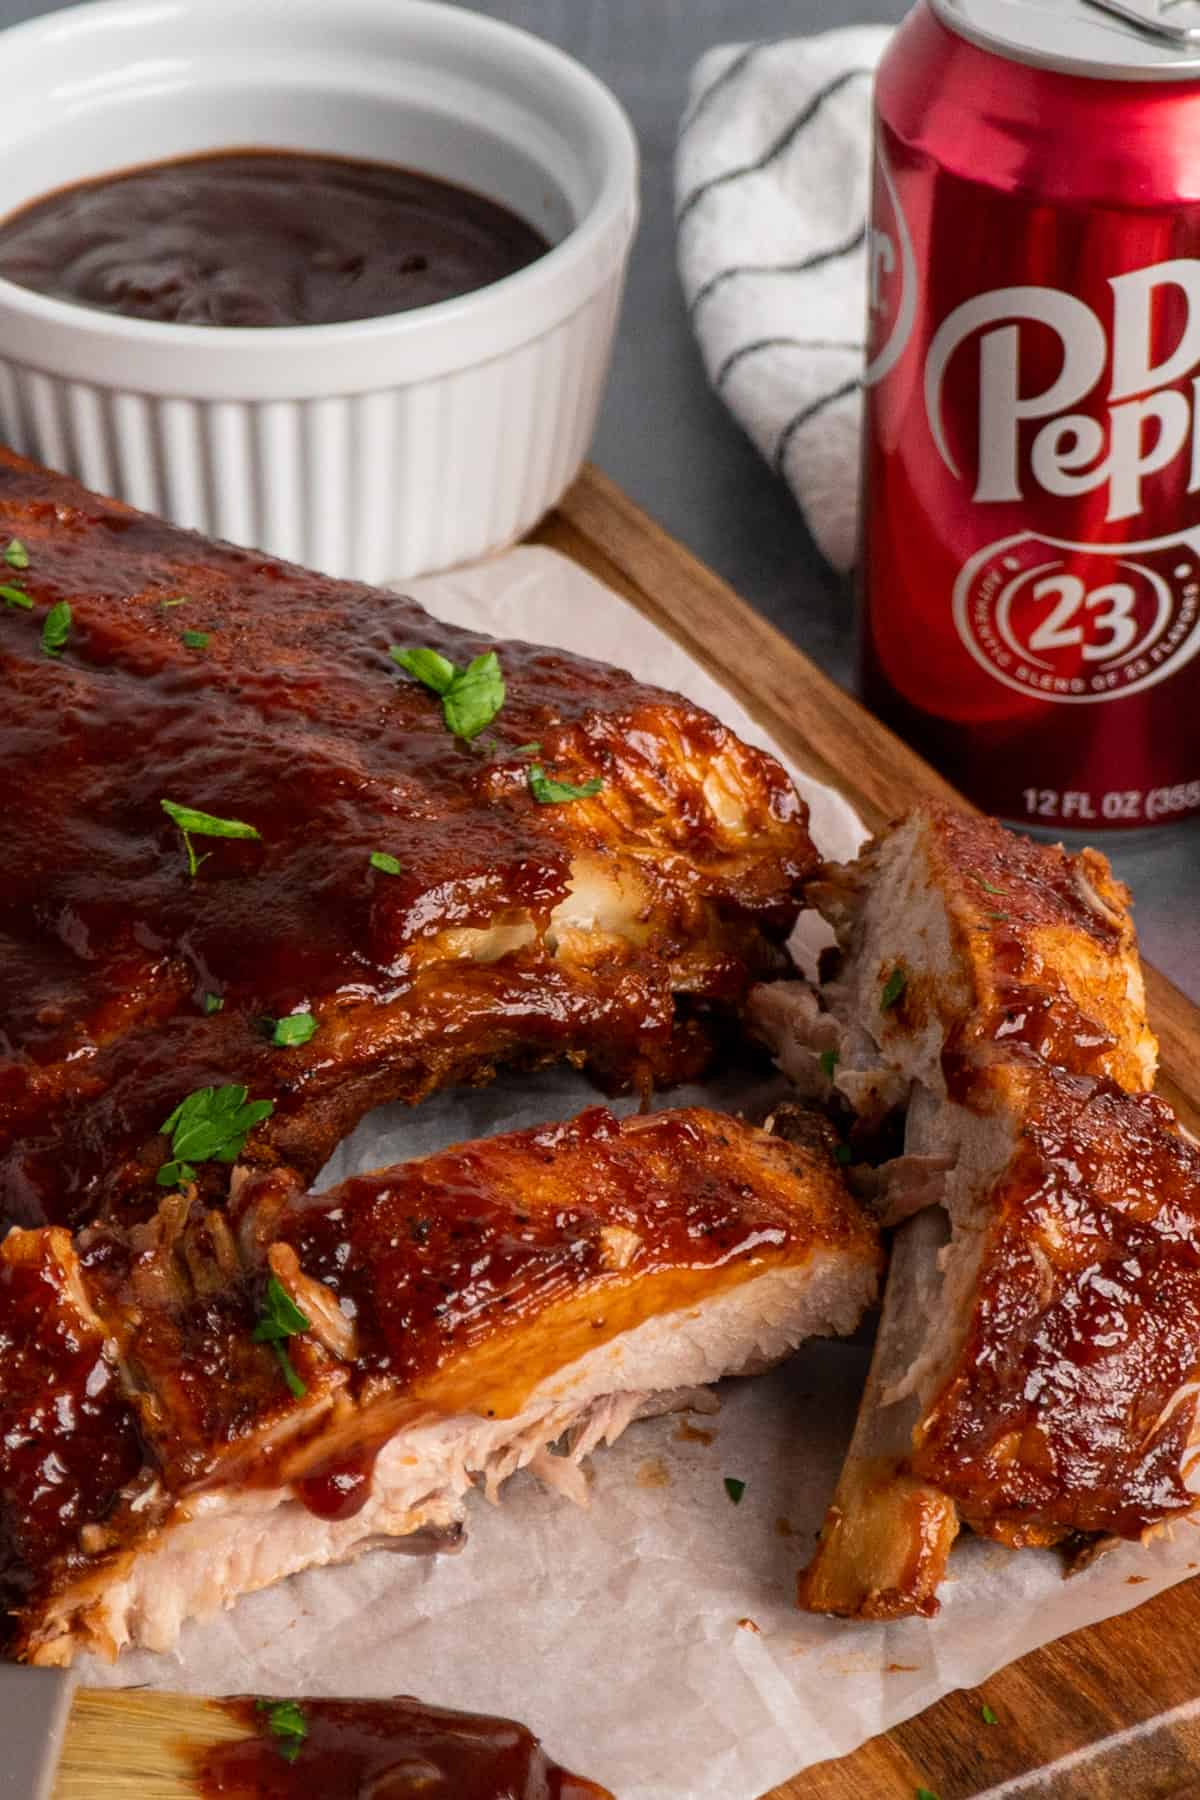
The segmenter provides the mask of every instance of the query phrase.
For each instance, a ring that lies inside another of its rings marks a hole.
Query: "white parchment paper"
[[[800,1614],[793,1603],[795,1573],[812,1546],[850,1431],[869,1352],[862,1343],[813,1344],[768,1377],[724,1384],[719,1415],[690,1420],[712,1440],[685,1434],[678,1419],[647,1420],[593,1459],[592,1504],[584,1512],[520,1474],[497,1509],[473,1496],[467,1546],[459,1556],[418,1561],[378,1551],[345,1568],[312,1572],[245,1599],[220,1618],[186,1628],[175,1655],[128,1654],[113,1668],[87,1660],[83,1681],[200,1692],[380,1696],[411,1692],[435,1702],[514,1716],[530,1724],[557,1758],[628,1800],[747,1800],[810,1763],[843,1753],[957,1686],[970,1686],[1042,1642],[1137,1604],[1200,1566],[1200,1533],[1188,1523],[1147,1551],[1122,1549],[1066,1583],[1053,1553],[1015,1552],[968,1538],[955,1550],[939,1618],[860,1627]],[[551,552],[523,547],[471,570],[414,584],[423,603],[450,621],[603,657],[710,707],[749,740],[772,747],[763,732],[703,670],[610,590]],[[324,1185],[360,1168],[421,1154],[456,1140],[571,1115],[597,1096],[578,1075],[557,1070],[371,1114],[339,1150],[321,1178]],[[852,855],[864,831],[842,798],[792,770],[812,809],[814,837],[827,856]],[[664,1100],[745,1104],[748,1083],[735,1077]],[[727,1498],[724,1476],[746,1482],[740,1506]]]

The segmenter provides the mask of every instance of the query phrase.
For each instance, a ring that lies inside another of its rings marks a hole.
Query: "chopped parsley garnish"
[[[3,552],[4,560],[11,568],[18,570],[28,569],[30,560],[27,549],[19,538],[13,537]]]
[[[257,1710],[267,1713],[267,1726],[272,1735],[278,1740],[277,1747],[280,1755],[289,1763],[293,1763],[299,1755],[308,1732],[308,1723],[301,1705],[294,1701],[274,1702],[258,1700]]]
[[[186,630],[181,633],[181,640],[185,647],[193,649],[205,649],[209,644],[211,633],[197,630]]]
[[[398,859],[389,853],[379,851],[371,853],[369,860],[370,866],[374,869],[385,874],[398,875],[402,873],[402,867]]]
[[[288,1339],[309,1330],[311,1322],[292,1300],[276,1277],[272,1275],[267,1283],[261,1316],[252,1334],[254,1341],[269,1344],[278,1362],[290,1392],[298,1399],[307,1393],[306,1385],[297,1374],[286,1348]]]
[[[726,1492],[731,1502],[735,1505],[740,1504],[747,1484],[741,1479],[730,1477],[725,1477],[723,1483]]]
[[[980,1711],[983,1722],[989,1726],[998,1724],[998,1717],[991,1707],[986,1702],[981,1705]]]
[[[393,660],[416,679],[441,697],[445,724],[454,735],[469,742],[493,721],[504,705],[506,693],[504,679],[496,652],[491,650],[475,658],[462,670],[432,649],[391,646],[389,652]]]
[[[849,1145],[843,1143],[836,1146],[834,1153],[834,1161],[841,1166],[849,1166],[853,1159],[853,1154]]]
[[[469,741],[493,721],[504,705],[506,689],[496,652],[487,652],[470,663],[461,675],[456,674],[449,688],[443,695],[443,710],[447,725],[454,734]]]
[[[195,1163],[209,1161],[232,1163],[240,1152],[251,1129],[274,1112],[273,1100],[247,1102],[247,1087],[232,1083],[219,1088],[207,1087],[193,1091],[180,1103],[158,1129],[171,1138],[172,1159],[159,1167],[156,1180],[163,1187],[175,1186],[195,1179]]]
[[[972,878],[987,892],[994,895],[1005,895],[1008,891],[993,884],[983,876],[973,871]]]
[[[915,1794],[915,1800],[938,1800],[938,1796],[928,1789],[924,1787],[917,1787]]]
[[[54,657],[60,655],[69,637],[72,621],[72,609],[67,601],[59,601],[50,608],[44,620],[41,641],[41,647],[44,654]]]
[[[599,776],[579,785],[548,778],[540,764],[534,763],[529,766],[527,773],[529,788],[535,800],[540,804],[557,804],[589,798],[600,792],[603,784]]]
[[[189,872],[193,879],[206,856],[196,857],[191,841],[191,835],[259,840],[261,835],[255,827],[238,820],[221,818],[202,811],[179,804],[165,798],[160,801],[162,809],[181,832],[188,858]]]
[[[22,589],[5,584],[0,584],[0,597],[7,605],[31,611],[33,607],[33,599]]]
[[[532,755],[541,754],[541,742],[536,740],[515,747],[508,751],[508,755],[515,756],[528,754]]]
[[[222,996],[212,992],[205,992],[202,999],[202,1010],[207,1015],[211,1015],[223,1010],[224,1000]]]
[[[897,964],[888,975],[881,994],[880,1003],[881,1010],[886,1011],[893,1008],[904,992],[907,985],[907,975],[903,967]]]
[[[833,1048],[820,1051],[818,1060],[821,1070],[827,1079],[832,1080],[839,1061],[839,1052]]]
[[[992,912],[988,915],[993,921],[1000,922],[1010,922],[1010,915],[1006,912]]]
[[[197,1171],[193,1165],[185,1161],[173,1160],[160,1165],[156,1178],[158,1185],[170,1187],[181,1187],[195,1180]]]
[[[318,1030],[318,1022],[311,1012],[301,1011],[269,1021],[269,1041],[276,1047],[298,1047],[308,1042]]]
[[[421,683],[440,695],[444,695],[452,684],[457,672],[454,664],[430,648],[405,649],[398,646],[389,646],[389,656]]]
[[[159,604],[161,608],[166,609],[178,606],[188,602],[189,597],[185,595],[180,595],[172,597],[167,597],[160,600]]]

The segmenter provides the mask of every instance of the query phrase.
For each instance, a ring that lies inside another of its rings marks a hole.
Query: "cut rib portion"
[[[942,1212],[930,1208],[911,1220],[894,1239],[872,1362],[835,1498],[828,1508],[814,1560],[799,1576],[798,1601],[807,1610],[873,1620],[937,1612],[936,1591],[959,1528],[957,1509],[950,1497],[910,1472],[913,1433],[920,1409],[914,1395],[893,1393],[918,1355],[929,1315],[929,1280],[947,1235]]]
[[[940,1209],[913,1217],[896,1233],[875,1357],[852,1444],[813,1564],[800,1579],[802,1605],[871,1619],[932,1612],[958,1520],[1009,1545],[1047,1545],[1074,1534],[1137,1538],[1195,1505],[1187,1480],[1200,1372],[1200,1152],[1180,1134],[1168,1106],[1148,1095],[1127,1095],[1113,1083],[1027,1065],[996,1065],[974,1089],[972,1108],[947,1106],[942,1128],[958,1131],[959,1162],[945,1184],[953,1231],[949,1244]]]
[[[208,1211],[196,1196],[170,1196],[152,1222],[86,1233],[77,1251],[62,1230],[14,1231],[0,1250],[0,1323],[11,1353],[0,1365],[0,1420],[12,1449],[2,1474],[6,1602],[15,1615],[15,1653],[37,1663],[67,1662],[83,1646],[114,1654],[127,1642],[166,1648],[183,1622],[301,1568],[342,1560],[386,1539],[444,1543],[461,1533],[465,1491],[478,1482],[491,1494],[523,1465],[578,1498],[586,1492],[579,1459],[646,1413],[694,1400],[696,1387],[779,1358],[807,1336],[852,1331],[878,1280],[879,1246],[827,1154],[698,1110],[618,1120],[597,1107],[571,1123],[470,1144],[311,1196],[281,1172],[243,1179],[228,1212]],[[284,1345],[295,1393],[273,1346],[254,1337],[272,1281],[306,1322]],[[45,1452],[33,1413],[51,1377],[60,1400],[53,1436],[61,1470],[51,1492],[34,1489]],[[29,1266],[43,1289],[36,1308],[22,1298]],[[99,1442],[114,1446],[103,1469],[91,1465]]]
[[[987,1123],[1002,1121],[1013,1147],[990,1192],[972,1208],[967,1193],[951,1197],[956,1239],[943,1268],[943,1329],[935,1329],[899,1391],[915,1391],[921,1407],[913,1438],[912,1470],[952,1497],[971,1528],[1011,1544],[1048,1543],[1074,1532],[1135,1538],[1192,1507],[1184,1470],[1194,1431],[1200,1355],[1200,1152],[1181,1135],[1169,1106],[1147,1094],[1126,1094],[1111,1082],[1018,1065],[993,1069],[974,1101]]]
[[[188,1091],[236,1082],[276,1104],[245,1147],[248,1161],[294,1165],[309,1179],[370,1106],[486,1077],[497,1064],[573,1058],[610,1086],[694,1076],[712,1056],[722,1019],[739,1009],[750,982],[777,969],[813,857],[804,807],[783,770],[694,705],[598,663],[517,642],[495,643],[437,622],[404,597],[322,577],[179,531],[0,451],[0,534],[27,547],[26,606],[0,606],[5,755],[0,770],[0,1222],[69,1224],[153,1209],[161,1123]],[[501,711],[470,744],[448,730],[441,698],[395,665],[388,647],[429,647],[460,669],[494,648],[508,692]],[[193,836],[190,853],[163,800],[241,827],[240,836]],[[50,605],[71,605],[70,635],[60,655],[43,655],[39,629]],[[270,1040],[274,1020],[311,1010],[317,1031],[283,1050]],[[531,780],[535,762],[564,791]]]
[[[1124,1270],[1113,1285],[1130,1232],[1102,1170],[1119,1165],[1146,1236],[1137,1254],[1190,1266],[1195,1222],[1176,1246],[1177,1205],[1188,1207],[1185,1146],[1165,1107],[1121,1091],[1152,1083],[1157,1049],[1147,1021],[1128,896],[1095,851],[1075,855],[1012,836],[993,822],[924,806],[888,830],[851,866],[826,870],[813,895],[838,932],[839,958],[819,997],[795,982],[755,990],[749,1017],[806,1091],[836,1096],[859,1115],[851,1140],[878,1142],[880,1124],[905,1107],[903,1153],[860,1175],[885,1223],[899,1222],[874,1363],[848,1459],[812,1565],[800,1579],[801,1604],[871,1618],[932,1611],[959,1517],[1010,1542],[1051,1542],[1068,1530],[1133,1533],[1179,1509],[1181,1441],[1155,1445],[1156,1500],[1141,1455],[1145,1425],[1127,1385],[1143,1354],[1160,1360],[1162,1380],[1147,1391],[1169,1389],[1200,1350],[1184,1307],[1179,1327],[1156,1307],[1154,1281]],[[1050,1244],[1034,1229],[1062,1158],[1078,1172],[1078,1192],[1056,1212]],[[1120,1349],[1102,1343],[1089,1294],[1092,1277],[1112,1294]],[[1037,1274],[1022,1310],[1016,1305],[1014,1245],[1025,1233],[1024,1269]],[[1046,1340],[1042,1361],[1018,1348],[1019,1317]],[[1024,1393],[1028,1409],[1007,1437],[988,1438],[986,1421],[1011,1420]],[[949,1209],[951,1236],[921,1211],[940,1202]],[[1062,1401],[1073,1384],[1079,1400],[1073,1435]],[[1045,1484],[1040,1490],[1031,1471],[1040,1456]],[[1081,1473],[1090,1441],[1090,1483]],[[1173,1486],[1162,1476],[1174,1453]],[[1146,1160],[1126,1153],[1139,1140]],[[1081,1371],[1096,1366],[1096,1387]]]
[[[819,1095],[840,1094],[855,1112],[874,1119],[885,1107],[908,1104],[913,1083],[937,1099],[960,1093],[977,1065],[996,1060],[1035,1060],[1082,1074],[1107,1075],[1131,1091],[1153,1086],[1158,1047],[1146,1019],[1144,991],[1128,890],[1113,877],[1106,858],[1090,848],[1074,854],[1012,834],[991,820],[927,804],[885,830],[849,865],[827,865],[807,893],[837,932],[839,960],[817,997],[801,982],[757,989],[750,1012],[792,1079]],[[832,1076],[821,1063],[820,1052],[836,1053]]]

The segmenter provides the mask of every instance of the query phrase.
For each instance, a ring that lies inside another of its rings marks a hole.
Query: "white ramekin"
[[[112,170],[220,147],[256,145],[360,155],[419,168],[486,193],[538,224],[555,247],[528,268],[473,294],[401,315],[343,325],[257,330],[172,325],[128,319],[52,300],[0,279],[0,433],[15,448],[174,521],[347,577],[402,578],[469,560],[518,537],[552,506],[577,472],[591,439],[603,389],[637,211],[637,146],[626,115],[606,88],[569,57],[522,31],[431,0],[101,0],[0,33],[5,96],[5,155],[0,161],[0,215],[56,187]]]

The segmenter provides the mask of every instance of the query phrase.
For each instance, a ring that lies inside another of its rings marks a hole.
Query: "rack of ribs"
[[[813,857],[805,807],[781,767],[696,706],[594,661],[450,628],[397,594],[329,579],[176,529],[0,451],[0,542],[12,551],[0,595],[0,679],[4,694],[0,853],[0,1222],[29,1227],[144,1215],[161,1195],[162,1124],[189,1091],[238,1083],[273,1106],[246,1136],[244,1160],[313,1175],[366,1109],[389,1099],[416,1100],[445,1084],[484,1080],[498,1066],[572,1058],[611,1089],[692,1078],[705,1068],[753,981],[778,970]],[[455,710],[443,690],[453,678],[499,692],[480,660],[495,652],[504,704]],[[435,651],[420,680],[389,654]],[[196,1165],[201,1190],[216,1195],[228,1171]]]
[[[1148,1025],[1128,895],[1098,853],[1037,845],[986,820],[923,806],[882,834],[852,865],[828,868],[812,890],[839,941],[820,994],[795,981],[764,986],[751,997],[750,1018],[802,1089],[845,1108],[852,1145],[885,1144],[899,1109],[905,1114],[901,1152],[858,1174],[884,1223],[898,1224],[875,1352],[847,1461],[813,1561],[799,1581],[803,1606],[869,1619],[931,1612],[960,1522],[1012,1545],[1144,1536],[1194,1504],[1187,1485],[1200,1369],[1200,1157],[1165,1104],[1149,1096],[1158,1050]]]
[[[169,1648],[184,1618],[202,1616],[298,1569],[342,1561],[386,1541],[416,1549],[452,1547],[461,1534],[466,1490],[477,1482],[490,1494],[524,1465],[577,1500],[587,1497],[581,1458],[640,1416],[704,1402],[699,1386],[779,1359],[809,1335],[850,1332],[875,1293],[880,1263],[877,1237],[819,1139],[800,1144],[696,1108],[618,1119],[596,1106],[573,1121],[468,1144],[312,1195],[284,1170],[239,1174],[227,1207],[207,1207],[194,1188],[164,1197],[155,1215],[138,1223],[11,1230],[0,1249],[0,1482],[0,1601],[11,1628],[8,1652],[35,1663],[67,1663],[83,1647],[113,1656],[127,1643]]]

